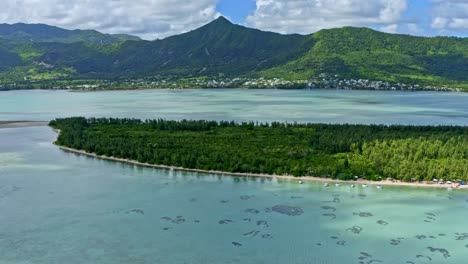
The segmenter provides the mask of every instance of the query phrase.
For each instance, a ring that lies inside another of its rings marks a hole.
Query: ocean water
[[[48,121],[58,117],[80,116],[95,117],[126,117],[148,119],[156,118],[255,121],[275,121],[332,123],[395,124],[468,125],[468,93],[410,92],[354,91],[332,90],[265,90],[214,89],[210,90],[156,90],[134,91],[110,91],[87,93],[76,93],[61,91],[12,91],[0,93],[0,120],[17,120]]]
[[[234,177],[144,168],[86,157],[61,151],[52,144],[57,134],[49,127],[0,129],[0,264],[125,263],[331,263],[419,263],[465,263],[468,255],[468,192],[405,187],[365,188],[346,185],[325,187],[319,183],[299,184],[295,181]],[[110,116],[148,118],[182,118],[230,120],[273,120],[331,122],[431,124],[468,124],[467,98],[465,94],[334,91],[193,90],[187,91],[156,90],[150,91],[79,93],[32,91],[0,93],[0,120],[49,120],[59,116]]]

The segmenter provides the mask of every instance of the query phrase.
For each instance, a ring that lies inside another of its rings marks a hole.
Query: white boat
[[[338,183],[336,183],[335,186],[338,187],[341,185]]]
[[[453,182],[449,181],[447,181],[446,184],[453,184]]]
[[[365,184],[363,184],[363,185],[361,186],[365,188],[369,186]]]
[[[329,185],[330,184],[326,183],[325,182],[324,187],[329,187]]]
[[[383,186],[379,185],[376,187],[379,189],[383,189]]]
[[[453,191],[453,189],[454,188],[450,187],[446,189],[449,191]]]
[[[350,186],[353,188],[355,188],[355,185],[353,184]]]
[[[303,184],[304,183],[301,179],[299,182],[299,184]]]

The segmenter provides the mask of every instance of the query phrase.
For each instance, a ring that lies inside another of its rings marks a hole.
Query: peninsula
[[[251,176],[284,177],[288,178],[297,177],[348,180],[362,179],[370,181],[380,181],[388,179],[401,182],[431,182],[435,179],[456,182],[468,180],[468,128],[451,126],[394,126],[372,125],[347,125],[264,123],[237,123],[233,122],[148,120],[103,118],[68,118],[53,120],[49,125],[60,131],[56,144],[67,150],[88,155],[146,166],[187,170],[192,171]]]

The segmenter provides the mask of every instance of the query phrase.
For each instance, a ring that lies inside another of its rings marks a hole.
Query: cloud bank
[[[364,26],[375,25],[381,27],[381,29],[392,32],[397,30],[403,13],[407,10],[408,6],[407,0],[376,0],[370,1],[352,0],[256,0],[257,5],[255,12],[247,18],[247,25],[266,30],[277,31],[284,33],[303,33],[305,34],[317,31],[324,28],[330,28],[346,26]]]
[[[15,23],[19,22],[30,23],[43,23],[70,29],[94,29],[108,33],[120,33],[138,35],[147,39],[162,38],[194,29],[216,18],[219,14],[216,10],[217,0],[201,0],[191,1],[169,0],[108,0],[104,1],[86,0],[2,0],[2,6],[0,10],[0,23]]]
[[[433,17],[431,27],[438,31],[441,34],[451,34],[464,33],[468,32],[468,0],[432,0],[433,4],[435,5],[433,9]]]

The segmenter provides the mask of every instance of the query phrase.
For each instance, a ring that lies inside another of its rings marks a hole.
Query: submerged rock
[[[181,224],[185,222],[186,222],[186,218],[185,220],[182,216],[177,216],[174,220],[173,218],[171,222],[175,224]]]
[[[388,222],[382,220],[378,220],[377,222],[379,225],[383,225],[384,226],[388,225]]]
[[[354,226],[352,227],[347,229],[347,231],[350,231],[355,234],[360,234],[363,230],[363,228],[358,226]]]
[[[255,195],[243,195],[245,196],[241,196],[240,199],[243,200],[248,200],[255,197]]]
[[[257,226],[261,226],[266,228],[270,226],[269,225],[267,221],[263,220],[260,220],[256,222]]]
[[[126,214],[130,214],[132,213],[144,215],[144,211],[140,209],[132,209],[134,210],[127,211]]]
[[[416,255],[416,258],[420,259],[421,258],[425,258],[430,261],[432,261],[432,258],[428,257],[430,256],[420,255]]]
[[[432,252],[438,252],[442,254],[444,258],[449,258],[450,256],[450,254],[448,250],[442,248],[438,248],[428,247],[426,248],[428,249]]]
[[[260,213],[260,211],[256,209],[252,209],[250,208],[245,210],[244,211],[244,212],[249,213],[256,214]]]
[[[226,220],[220,220],[218,223],[222,225],[229,224],[229,223],[233,223],[233,221],[228,219]]]
[[[331,206],[322,206],[321,209],[326,210],[330,210],[334,212],[336,211],[336,208]]]
[[[294,206],[282,205],[276,205],[272,207],[272,211],[275,212],[286,215],[291,216],[298,216],[303,214],[304,213],[302,209],[302,208]]]
[[[356,215],[362,217],[372,217],[373,215],[372,213],[368,212],[360,212],[358,213],[354,212],[353,215]]]
[[[289,198],[294,199],[301,199],[304,197],[300,196],[292,196]]]
[[[462,241],[468,239],[468,233],[456,233],[456,240]]]
[[[332,213],[325,213],[327,214],[322,214],[322,216],[331,217],[332,220],[336,219],[336,215]]]
[[[260,232],[261,231],[253,230],[249,232],[242,235],[245,236],[256,237]]]

